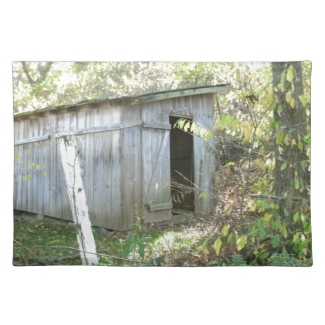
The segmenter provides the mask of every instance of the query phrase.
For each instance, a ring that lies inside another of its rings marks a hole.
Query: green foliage
[[[231,255],[230,258],[230,260],[223,264],[226,266],[247,266],[247,264],[243,257],[240,255]]]

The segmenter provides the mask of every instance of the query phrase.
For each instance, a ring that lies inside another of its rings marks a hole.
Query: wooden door
[[[142,158],[143,192],[144,208],[143,213],[144,219],[144,223],[149,223],[163,221],[171,219],[171,210],[172,206],[171,199],[170,174],[170,131],[171,127],[169,123],[169,114],[159,113],[149,110],[142,110],[142,118],[143,122],[142,135]]]

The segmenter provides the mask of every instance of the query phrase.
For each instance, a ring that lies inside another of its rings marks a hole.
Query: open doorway
[[[170,123],[172,127],[170,134],[170,150],[171,184],[171,194],[173,202],[173,208],[172,213],[175,214],[185,211],[187,212],[192,211],[194,212],[194,193],[193,189],[194,171],[194,152],[193,137],[191,133],[185,132],[178,128],[174,128],[175,123],[182,117],[170,116]],[[192,121],[192,118],[185,118]]]

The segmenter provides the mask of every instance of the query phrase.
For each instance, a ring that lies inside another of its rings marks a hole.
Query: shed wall
[[[103,103],[96,108],[83,107],[77,110],[58,112],[46,112],[47,116],[20,120],[14,123],[15,141],[50,134],[49,139],[23,144],[15,145],[15,153],[18,158],[15,162],[15,174],[17,178],[14,188],[14,209],[46,215],[67,220],[72,220],[72,216],[68,197],[60,155],[55,134],[64,130],[72,131],[121,123],[132,122],[141,120],[143,110],[150,110],[154,114],[189,116],[195,121],[212,128],[214,119],[213,114],[213,94],[204,94],[163,100],[144,104],[111,106]],[[108,131],[100,132],[81,133],[76,136],[82,174],[90,217],[92,224],[109,229],[126,230],[134,223],[136,214],[142,215],[144,210],[142,158],[143,149],[146,144],[142,143],[142,126],[136,124],[131,127],[119,128]],[[214,166],[213,155],[206,151],[202,139],[194,138],[194,181],[201,187],[211,191]],[[213,200],[198,198],[200,191],[196,191],[195,200],[195,215],[205,215],[213,209]],[[27,180],[25,175],[31,175],[31,179]],[[165,215],[161,220],[167,220]]]

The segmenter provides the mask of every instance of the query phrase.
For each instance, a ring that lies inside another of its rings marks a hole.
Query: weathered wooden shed
[[[15,164],[14,209],[72,221],[72,217],[57,140],[60,132],[67,130],[76,135],[83,180],[91,222],[97,226],[121,231],[130,230],[135,221],[135,215],[142,216],[144,224],[170,220],[173,214],[186,213],[201,216],[211,214],[215,205],[213,195],[199,197],[202,191],[209,193],[213,187],[214,157],[208,150],[201,139],[174,127],[175,123],[181,116],[210,128],[214,126],[214,93],[228,90],[229,85],[217,85],[174,90],[147,94],[84,102],[69,106],[43,109],[31,112],[19,113],[14,116]],[[195,187],[195,191],[186,191],[191,187]]]

